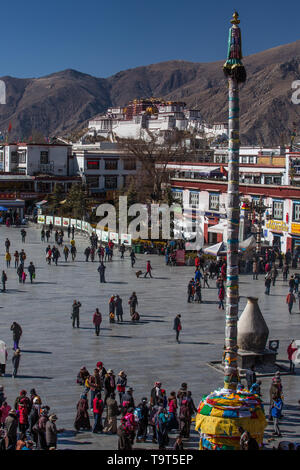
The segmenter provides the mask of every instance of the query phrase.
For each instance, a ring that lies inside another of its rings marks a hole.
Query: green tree
[[[65,194],[64,189],[62,185],[58,183],[55,183],[53,192],[50,196],[48,200],[49,204],[49,208],[54,214],[61,215],[62,207],[60,203],[60,202],[64,200],[65,196]]]
[[[75,218],[84,218],[86,215],[86,205],[87,193],[85,187],[82,185],[77,184],[73,184],[70,190],[67,195],[66,204],[65,202],[66,207],[71,213]]]

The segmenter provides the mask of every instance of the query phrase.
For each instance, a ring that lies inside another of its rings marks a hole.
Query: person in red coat
[[[95,333],[98,337],[99,336],[100,330],[100,326],[102,321],[102,317],[101,313],[100,313],[98,308],[96,308],[96,310],[93,316],[93,323],[95,327]]]
[[[293,353],[299,349],[296,347],[295,346],[294,340],[292,340],[287,349],[288,358],[290,363],[290,372],[294,374],[295,372],[295,365],[292,359],[293,359]]]
[[[146,272],[144,276],[146,279],[147,274],[149,274],[152,279],[152,275],[151,273],[152,269],[151,265],[150,260],[147,261]]]
[[[29,426],[28,417],[28,410],[26,406],[25,399],[22,399],[19,404],[18,406],[19,424],[19,429],[21,434],[21,438],[24,437],[26,437],[26,431]]]

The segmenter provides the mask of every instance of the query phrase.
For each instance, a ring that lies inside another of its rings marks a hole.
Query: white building
[[[80,175],[88,186],[91,193],[102,193],[106,191],[119,190],[123,188],[126,184],[129,176],[133,176],[139,167],[139,163],[134,158],[127,156],[125,152],[115,143],[107,142],[102,142],[94,144],[73,144],[72,149],[73,158],[72,169],[73,175]]]
[[[71,154],[71,147],[65,144],[44,144],[22,143],[17,143],[13,144],[4,144],[0,145],[0,171],[3,171],[7,173],[16,173],[28,175],[45,174],[51,175],[66,176],[70,174],[69,161]]]

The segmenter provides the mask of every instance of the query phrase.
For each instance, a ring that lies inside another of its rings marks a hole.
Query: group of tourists
[[[57,418],[56,414],[50,412],[50,407],[44,404],[34,388],[30,390],[29,397],[26,390],[21,390],[19,395],[15,399],[13,406],[9,405],[4,391],[4,387],[1,384],[0,389],[0,450],[55,450],[57,447],[57,434],[62,433],[65,429],[57,429],[56,424]]]
[[[92,375],[85,366],[81,367],[77,375],[77,383],[84,388],[76,407],[77,410],[74,425],[76,432],[90,430],[94,433],[101,433],[118,434],[118,450],[131,450],[134,443],[146,442],[148,438],[154,443],[158,443],[159,449],[165,449],[169,442],[169,432],[178,431],[179,435],[175,443],[176,449],[179,443],[183,449],[182,438],[189,439],[192,416],[198,412],[186,383],[182,383],[177,393],[172,390],[168,396],[160,381],[155,382],[150,392],[150,398],[144,397],[137,404],[133,395],[133,388],[127,386],[127,375],[122,369],[116,377],[112,369],[106,370],[102,362],[97,363]],[[92,427],[89,411],[91,410],[94,422]],[[116,423],[119,416],[120,422],[119,427]],[[118,404],[117,393],[119,400]]]
[[[16,250],[13,255],[14,259],[14,267],[16,270],[19,282],[24,284],[26,282],[27,274],[25,268],[25,261],[27,257],[26,253],[23,248],[20,251]],[[11,261],[12,257],[10,253],[11,242],[7,237],[4,243],[5,247],[5,258],[7,270],[11,267]],[[35,266],[32,261],[30,261],[27,269],[29,276],[31,285],[36,276],[36,271]],[[6,285],[8,278],[6,271],[2,270],[1,278],[2,288],[2,292],[6,292]],[[25,229],[20,230],[22,243],[25,243],[26,235],[27,233]]]

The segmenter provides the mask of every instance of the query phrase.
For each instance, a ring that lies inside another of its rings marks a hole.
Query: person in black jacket
[[[179,344],[179,335],[182,328],[181,323],[181,315],[179,314],[175,316],[173,328],[176,332],[176,340]]]

